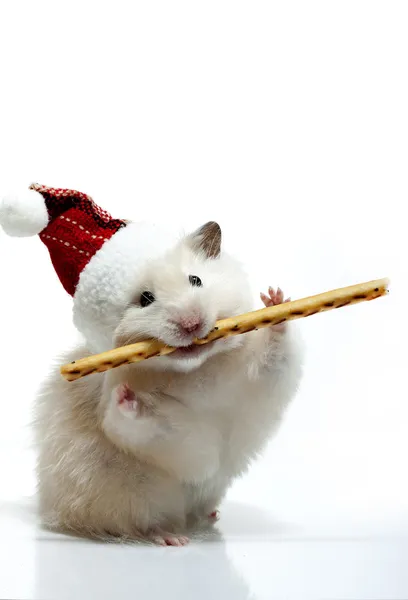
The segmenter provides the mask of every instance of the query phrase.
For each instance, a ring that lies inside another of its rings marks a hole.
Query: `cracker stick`
[[[224,337],[246,333],[254,330],[279,324],[285,321],[307,317],[317,313],[361,302],[375,299],[386,294],[388,290],[388,279],[381,279],[338,289],[301,299],[265,308],[234,317],[220,320],[206,338],[194,340],[195,344],[204,344]],[[61,374],[68,381],[73,381],[93,373],[100,373],[125,364],[136,363],[154,356],[166,355],[177,349],[170,347],[157,340],[146,340],[78,360],[61,367]]]

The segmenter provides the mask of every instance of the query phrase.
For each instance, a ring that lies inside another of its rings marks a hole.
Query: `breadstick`
[[[337,289],[305,298],[276,305],[218,321],[206,338],[193,340],[195,344],[203,344],[232,335],[237,335],[249,332],[254,330],[279,324],[285,321],[308,317],[314,314],[364,301],[372,300],[385,295],[388,291],[388,279],[381,279]],[[168,354],[177,349],[153,339],[117,348],[103,353],[87,357],[61,367],[61,374],[68,381],[73,381],[94,373],[100,373],[125,364],[136,363],[152,357]]]

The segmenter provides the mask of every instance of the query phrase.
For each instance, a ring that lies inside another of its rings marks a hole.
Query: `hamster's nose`
[[[197,315],[190,315],[188,316],[184,316],[179,319],[179,326],[183,333],[192,334],[197,332],[201,329],[202,325],[201,318]]]

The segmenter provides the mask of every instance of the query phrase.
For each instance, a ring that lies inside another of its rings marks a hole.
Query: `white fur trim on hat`
[[[133,222],[117,231],[94,255],[81,273],[74,296],[73,311],[74,324],[86,339],[90,351],[98,353],[112,348],[113,336],[125,309],[131,299],[129,295],[140,283],[140,271],[145,268],[147,261],[161,256],[180,240],[180,231],[164,229],[154,224],[143,222]]]
[[[43,196],[35,190],[24,190],[19,196],[10,195],[3,198],[0,202],[0,224],[8,235],[19,237],[26,237],[33,236],[40,233],[47,225],[49,219],[47,210]]]

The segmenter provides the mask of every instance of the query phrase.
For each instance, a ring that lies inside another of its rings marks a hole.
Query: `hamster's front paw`
[[[115,390],[116,402],[119,409],[122,414],[128,418],[134,419],[139,416],[139,403],[135,394],[128,385],[129,384],[121,383]]]
[[[269,287],[268,294],[261,293],[260,297],[266,308],[267,307],[278,305],[290,301],[290,298],[284,299],[284,294],[282,290],[278,287],[276,291],[273,287]],[[280,323],[282,324],[275,325],[271,327],[272,331],[281,332],[285,331],[286,323]]]

